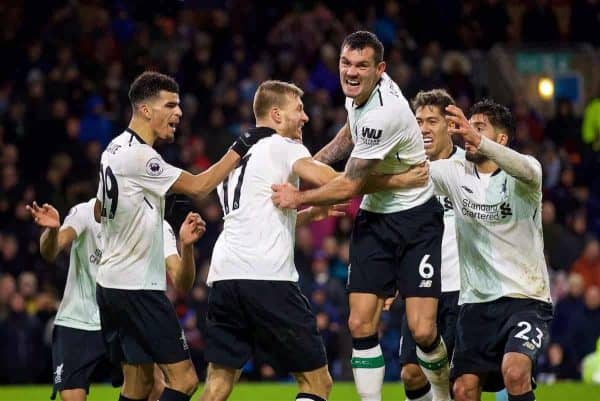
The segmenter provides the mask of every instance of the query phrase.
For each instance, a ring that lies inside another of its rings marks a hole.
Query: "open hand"
[[[189,245],[194,243],[200,239],[204,234],[206,230],[206,224],[199,214],[194,212],[189,212],[184,221],[181,225],[179,233],[180,237],[180,240],[183,245]]]
[[[26,204],[26,209],[30,212],[36,224],[42,227],[49,228],[60,228],[60,217],[58,211],[51,205],[46,203],[41,207],[34,201],[31,206]]]
[[[280,208],[284,208],[297,209],[300,205],[300,198],[298,189],[289,183],[282,184],[275,184],[271,186],[273,193],[271,197],[273,202],[276,207]]]
[[[328,217],[341,217],[346,215],[346,211],[350,203],[344,203],[328,206],[314,206],[310,208],[311,221],[319,221],[324,219]]]
[[[478,148],[481,142],[481,134],[474,129],[469,122],[460,108],[453,105],[446,106],[446,110],[449,114],[445,116],[449,124],[448,132],[451,134],[457,134],[462,136],[466,143],[476,148]]]

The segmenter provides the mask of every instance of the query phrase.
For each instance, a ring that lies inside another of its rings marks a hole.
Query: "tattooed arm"
[[[352,150],[354,145],[352,141],[350,129],[347,121],[335,137],[316,154],[315,153],[314,159],[326,164],[331,164],[348,156]]]
[[[272,186],[274,192],[272,198],[275,205],[282,208],[296,208],[302,204],[313,205],[330,205],[339,203],[360,194],[371,173],[372,169],[381,161],[378,159],[368,159],[350,158],[346,166],[345,173],[335,178],[327,184],[316,189],[300,192],[290,185],[276,185]]]

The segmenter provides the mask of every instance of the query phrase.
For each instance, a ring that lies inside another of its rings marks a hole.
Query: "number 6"
[[[434,276],[434,268],[431,264],[427,262],[430,256],[429,254],[426,254],[422,259],[419,265],[419,273],[423,279],[428,279]]]

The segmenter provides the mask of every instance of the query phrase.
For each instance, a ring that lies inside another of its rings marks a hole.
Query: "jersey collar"
[[[130,147],[132,142],[133,138],[137,139],[137,141],[141,144],[146,144],[146,143],[135,131],[128,127],[127,129],[125,130],[131,134],[131,137],[129,143]]]
[[[378,81],[376,84],[369,97],[364,103],[358,106],[355,105],[354,101],[353,99],[352,104],[355,110],[361,109],[363,107],[370,102],[373,97],[374,97],[376,93],[379,97],[379,101],[381,105],[383,105],[382,96],[381,98],[380,86],[382,81],[383,75]]]

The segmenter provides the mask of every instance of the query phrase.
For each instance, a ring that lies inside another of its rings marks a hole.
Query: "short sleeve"
[[[128,173],[130,179],[137,183],[143,188],[159,196],[164,196],[181,174],[182,170],[171,165],[163,160],[163,158],[153,149],[147,145],[137,147],[135,155],[132,159],[131,169]]]
[[[86,230],[89,219],[89,214],[93,212],[90,209],[89,203],[82,203],[72,207],[66,217],[61,227],[61,230],[65,228],[70,227],[75,231],[77,236],[80,236]]]
[[[281,152],[277,154],[282,158],[282,160],[285,165],[286,171],[292,171],[294,163],[298,160],[304,158],[310,158],[311,155],[308,149],[302,144],[291,139],[287,138],[283,138],[283,139],[280,151]]]
[[[370,112],[358,121],[355,128],[355,145],[350,157],[362,159],[376,159],[383,160],[394,148],[402,138],[397,134],[397,130],[391,122],[394,119],[386,115],[382,108]]]
[[[170,224],[165,220],[163,220],[163,231],[164,253],[165,259],[172,255],[179,255],[177,247],[176,238],[175,234]]]

